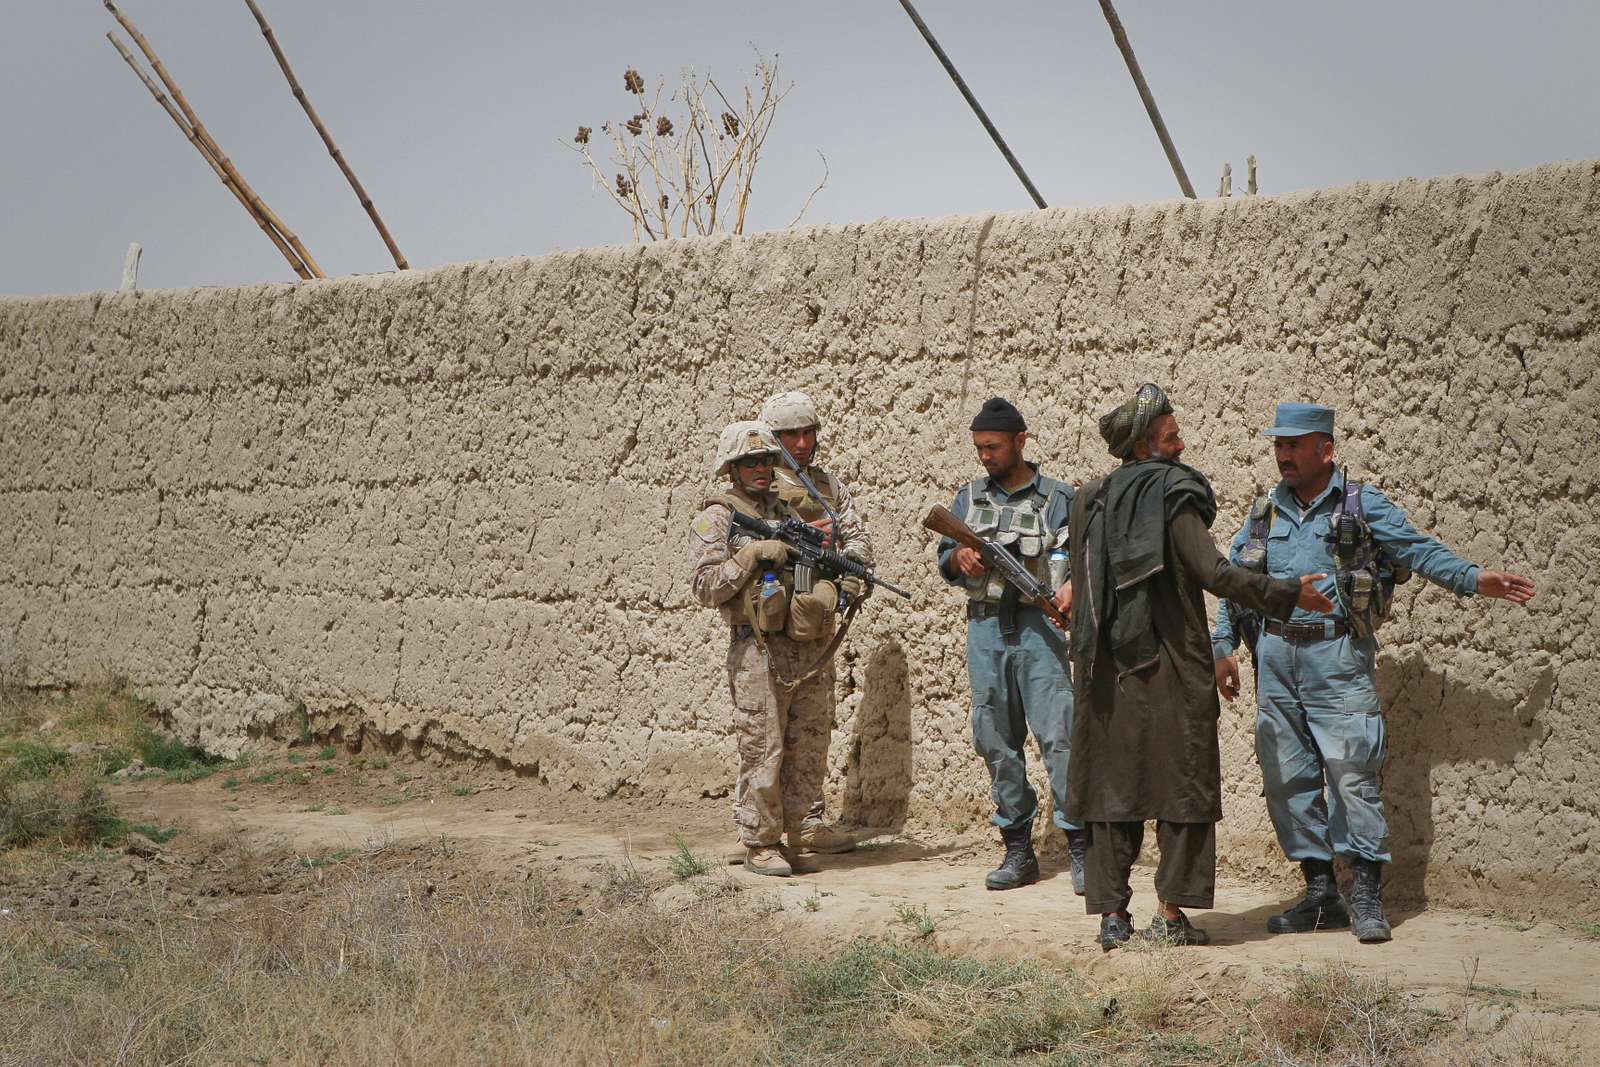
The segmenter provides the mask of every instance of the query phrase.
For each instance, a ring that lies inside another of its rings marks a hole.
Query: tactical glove
[[[840,579],[839,583],[844,592],[852,602],[864,599],[871,591],[871,586],[862,579],[851,576],[845,576]]]
[[[743,571],[754,570],[758,562],[768,562],[779,565],[787,560],[788,548],[780,541],[773,538],[749,543],[738,549],[732,558]]]

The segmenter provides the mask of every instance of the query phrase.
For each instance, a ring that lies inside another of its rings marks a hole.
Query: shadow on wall
[[[899,642],[891,638],[878,645],[868,660],[863,677],[863,695],[855,717],[855,726],[846,767],[846,779],[841,815],[843,823],[897,833],[904,826],[912,783],[911,698],[907,657]]]
[[[1422,906],[1427,903],[1426,881],[1434,842],[1432,771],[1434,767],[1470,760],[1487,760],[1506,765],[1547,731],[1540,718],[1552,697],[1555,671],[1547,667],[1527,693],[1509,700],[1460,683],[1416,654],[1378,664],[1377,681],[1386,721],[1387,754],[1380,781],[1390,829],[1392,862],[1385,883],[1385,895],[1399,904]]]

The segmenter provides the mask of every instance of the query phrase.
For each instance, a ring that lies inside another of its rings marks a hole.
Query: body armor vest
[[[1346,478],[1343,493],[1330,518],[1327,538],[1334,561],[1336,596],[1351,632],[1358,638],[1371,637],[1391,615],[1394,587],[1410,579],[1411,569],[1386,557],[1364,516],[1361,494],[1363,483]],[[1239,566],[1262,573],[1267,573],[1267,549],[1275,508],[1270,496],[1260,497],[1253,503],[1247,525],[1246,540],[1238,555]],[[1240,610],[1235,620],[1236,630],[1254,654],[1262,623],[1260,613]]]
[[[1066,546],[1068,531],[1065,527],[1056,534],[1049,529],[1046,514],[1051,494],[1059,488],[1054,480],[1041,476],[1031,493],[1022,499],[1001,503],[992,499],[988,491],[989,478],[979,478],[970,484],[966,524],[980,537],[994,541],[1012,551],[1032,576],[1054,590],[1066,581]],[[983,577],[962,579],[966,593],[971,600],[999,603],[1009,586],[999,574],[992,571]]]
[[[775,487],[782,502],[787,505],[807,523],[827,518],[825,511],[809,494],[791,470],[785,467],[775,471]],[[806,473],[828,505],[837,512],[840,506],[839,484],[832,475],[813,466],[807,469]]]
[[[764,618],[759,603],[764,572],[758,568],[737,595],[720,605],[719,611],[726,622],[732,625],[747,624],[768,632],[782,630],[787,622],[787,606],[795,595],[793,563],[773,570],[782,587],[783,611],[775,613],[769,610]],[[775,522],[794,514],[794,510],[779,497],[769,506],[763,506],[763,502],[737,493],[729,492],[708,496],[701,506],[720,505],[769,522]],[[747,535],[735,533],[731,527],[728,535],[730,551],[735,551],[754,540]]]

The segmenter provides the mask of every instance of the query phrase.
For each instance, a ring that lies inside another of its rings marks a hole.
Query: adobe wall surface
[[[1032,457],[1075,482],[1108,469],[1093,419],[1147,378],[1171,388],[1194,464],[1216,481],[1224,541],[1274,473],[1257,431],[1279,399],[1319,400],[1339,407],[1342,458],[1467,557],[1531,574],[1542,589],[1531,611],[1406,585],[1380,661],[1390,740],[1386,781],[1401,894],[1558,914],[1600,892],[1600,538],[1595,516],[1600,420],[1600,165],[1581,162],[1506,175],[1358,186],[1290,196],[873,224],[587,251],[322,283],[0,301],[0,671],[10,683],[60,686],[122,673],[165,704],[178,731],[226,754],[260,733],[293,733],[301,701],[314,728],[345,739],[496,758],[589,795],[724,796],[734,765],[720,623],[686,596],[684,530],[702,498],[716,430],[780,388],[811,390],[824,409],[826,461],[863,499],[887,576],[915,589],[914,603],[874,597],[842,654],[831,780],[833,811],[854,823],[974,832],[988,815],[986,772],[969,747],[960,596],[937,581],[920,515],[976,472],[965,425],[989,394],[1012,397],[1036,426]],[[1235,869],[1286,872],[1264,817],[1250,744],[1252,693],[1222,714],[1227,785],[1223,862]]]

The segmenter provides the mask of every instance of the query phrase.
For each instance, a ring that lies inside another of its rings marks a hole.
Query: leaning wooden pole
[[[1183,194],[1190,199],[1197,199],[1196,194],[1183,166],[1134,53],[1123,26],[1110,0],[1099,0],[1115,41],[1124,59]]]
[[[1038,207],[1044,209],[1047,205],[1011,150],[932,33],[909,0],[900,0],[901,5],[926,41],[997,147]]]
[[[216,175],[235,197],[283,255],[300,278],[308,280],[313,277],[293,251],[267,220],[256,212],[246,197],[211,155],[192,128],[162,90],[139,65],[136,59],[122,42],[109,31],[106,36],[113,46],[212,169]]]
[[[104,5],[120,23],[143,53],[158,77],[170,92],[173,99],[203,144],[248,200],[254,209],[278,231],[316,279],[325,276],[298,238],[253,190],[220,148],[189,105],[184,95],[146,40],[129,19],[115,5],[112,0],[104,0]]]
[[[368,195],[320,119],[294,74],[267,21],[253,0],[245,0],[246,5],[256,20],[264,37],[291,87],[293,94],[302,107],[336,163],[350,184],[388,249],[399,270],[407,270],[408,265]]]

